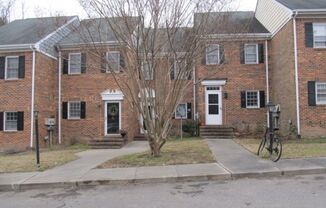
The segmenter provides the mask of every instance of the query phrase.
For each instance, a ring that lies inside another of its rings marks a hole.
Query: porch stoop
[[[124,138],[120,137],[109,137],[111,138],[98,139],[90,140],[88,144],[91,149],[119,149],[123,147],[126,143],[126,141]]]
[[[234,137],[234,130],[232,127],[224,126],[201,126],[200,129],[200,136],[207,139],[233,139]]]

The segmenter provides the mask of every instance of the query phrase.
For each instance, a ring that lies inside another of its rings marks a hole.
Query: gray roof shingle
[[[50,34],[60,27],[66,23],[74,17],[46,17],[44,18],[35,18],[16,20],[4,26],[0,27],[0,45],[8,45],[29,44],[34,44],[38,42],[48,35]]]
[[[255,13],[250,11],[237,11],[235,12],[223,12],[201,13],[196,13],[194,18],[195,27],[201,24],[203,24],[206,26],[205,29],[209,34],[242,34],[265,33],[270,33],[255,17]],[[203,20],[202,18],[208,18]]]
[[[278,2],[282,4],[292,10],[307,9],[326,9],[326,0],[275,0]]]

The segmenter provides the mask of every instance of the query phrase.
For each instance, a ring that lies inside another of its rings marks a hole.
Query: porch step
[[[125,145],[126,141],[124,138],[119,137],[117,138],[110,138],[98,139],[90,140],[88,144],[91,149],[119,149]]]
[[[134,138],[134,141],[147,141],[147,140],[144,134],[138,134],[140,135],[136,135]]]
[[[233,139],[234,137],[234,130],[232,127],[224,126],[201,126],[200,129],[200,136],[204,138],[211,139]]]

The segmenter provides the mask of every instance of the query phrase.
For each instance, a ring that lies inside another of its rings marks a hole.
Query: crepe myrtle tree
[[[193,27],[194,23],[193,17],[195,13],[201,12],[222,11],[226,10],[231,0],[119,0],[81,0],[80,3],[92,19],[98,27],[85,27],[83,31],[85,40],[86,49],[92,49],[88,51],[103,58],[103,48],[107,48],[105,44],[98,44],[99,41],[108,44],[104,39],[113,34],[113,38],[116,45],[114,49],[120,51],[120,63],[112,64],[115,60],[105,56],[108,62],[104,68],[112,75],[134,111],[144,119],[140,124],[143,129],[150,146],[152,155],[156,157],[160,155],[161,149],[167,141],[171,127],[171,121],[178,104],[182,101],[186,91],[194,85],[193,78],[195,65],[202,59],[205,44],[201,44],[202,36],[208,33],[215,26],[207,27],[210,23],[208,15],[196,22],[196,27]],[[117,70],[116,64],[120,64],[121,70]],[[94,28],[99,31],[94,33]],[[109,28],[103,26],[109,24]]]

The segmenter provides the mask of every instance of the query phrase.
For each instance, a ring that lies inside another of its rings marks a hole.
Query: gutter
[[[32,87],[31,104],[31,122],[30,143],[30,147],[33,147],[34,133],[34,119],[35,101],[35,81],[36,59],[36,48],[32,45],[30,45],[30,49],[33,51],[32,64]]]
[[[196,113],[197,115],[196,108],[196,67],[194,67],[193,72],[193,104],[194,102],[193,110],[194,114],[193,118],[195,122],[196,120]]]
[[[62,119],[61,114],[62,116],[61,101],[61,81],[62,65],[62,55],[60,50],[59,53],[59,58],[58,75],[58,141],[60,145],[62,143],[61,126]]]
[[[294,41],[294,50],[295,68],[295,78],[296,96],[296,108],[297,126],[297,133],[298,138],[301,138],[301,132],[300,113],[300,108],[299,91],[299,87],[298,62],[298,58],[297,35],[296,18],[298,14],[296,11],[293,17],[293,23]]]

